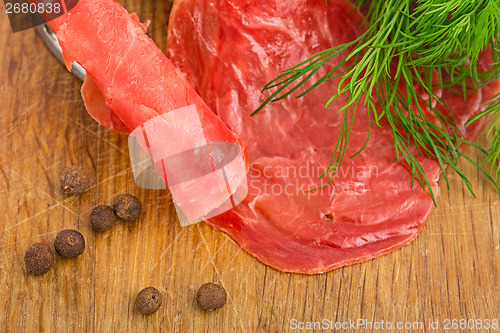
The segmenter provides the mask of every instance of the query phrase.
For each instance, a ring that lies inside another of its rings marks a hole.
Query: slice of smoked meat
[[[411,187],[411,173],[406,163],[396,161],[392,135],[387,126],[378,127],[373,122],[367,147],[354,158],[348,158],[362,147],[367,137],[368,122],[366,109],[359,105],[353,121],[353,128],[344,162],[330,185],[315,191],[310,191],[327,181],[319,177],[329,164],[341,127],[342,115],[337,112],[344,104],[340,98],[325,109],[326,100],[337,91],[338,80],[327,81],[302,98],[291,97],[271,104],[254,116],[250,116],[268,95],[261,93],[262,88],[282,71],[325,49],[351,41],[360,35],[363,17],[349,2],[341,0],[245,0],[176,0],[171,14],[168,32],[167,56],[181,70],[209,106],[247,145],[251,165],[248,177],[250,195],[236,208],[208,221],[210,225],[229,234],[247,251],[261,261],[279,270],[312,274],[363,261],[388,253],[411,242],[421,230],[433,207],[431,196],[418,185]],[[439,93],[450,107],[460,130],[471,140],[483,124],[465,128],[466,121],[485,107],[480,104],[488,101],[499,89],[499,83],[493,83],[463,99],[449,90]],[[420,161],[436,195],[440,192],[437,183],[441,170],[435,161],[420,157]],[[487,68],[489,59],[482,59],[480,65]]]

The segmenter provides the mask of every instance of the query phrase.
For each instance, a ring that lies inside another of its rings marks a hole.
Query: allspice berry
[[[89,178],[85,170],[82,167],[74,165],[76,166],[71,166],[67,168],[60,174],[61,187],[65,194],[80,194],[84,192],[89,186],[90,182]]]
[[[90,220],[91,224],[96,231],[105,231],[111,229],[114,225],[116,221],[116,216],[113,209],[111,207],[104,205],[100,205],[93,210],[90,215]]]
[[[207,311],[211,311],[216,310],[224,306],[227,300],[227,294],[224,288],[218,284],[210,283],[206,283],[199,288],[196,294],[196,300],[198,304],[203,310]]]
[[[156,288],[152,287],[148,287],[140,291],[137,296],[135,302],[135,306],[139,312],[145,315],[149,315],[154,313],[158,310],[162,303],[162,296],[160,292]]]
[[[85,248],[85,240],[82,234],[76,230],[70,229],[65,229],[58,233],[55,239],[54,246],[56,251],[60,256],[65,257],[75,257],[83,253]]]
[[[54,263],[54,256],[50,248],[47,244],[43,243],[36,243],[32,244],[25,254],[24,258],[27,270],[31,273],[37,275],[42,275],[48,272],[52,267]]]
[[[123,194],[116,197],[113,204],[113,207],[116,214],[119,217],[123,220],[128,222],[133,221],[139,218],[142,212],[142,204],[140,200],[136,197],[132,195],[128,194]]]

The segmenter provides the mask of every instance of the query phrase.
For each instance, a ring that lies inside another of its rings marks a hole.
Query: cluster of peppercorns
[[[31,245],[25,254],[24,258],[27,270],[29,272],[36,275],[42,275],[48,272],[54,264],[54,256],[51,249],[46,243],[40,242]],[[54,241],[54,247],[57,253],[63,257],[75,257],[83,253],[85,246],[85,240],[82,234],[76,230],[66,229],[59,232]],[[63,171],[60,175],[61,187],[64,193],[74,195],[83,193],[88,187],[90,183],[89,177],[83,168],[79,166],[70,166]]]
[[[96,231],[102,231],[110,229],[115,223],[116,219],[116,215],[125,221],[134,221],[142,214],[142,205],[139,199],[131,195],[124,194],[116,197],[113,204],[113,208],[106,206],[98,206],[91,214],[90,219],[91,223]],[[27,270],[31,273],[36,275],[40,275],[44,274],[50,270],[54,263],[54,256],[49,246],[45,243],[34,243],[27,251],[24,258]],[[83,253],[85,246],[85,240],[82,234],[76,230],[66,229],[59,232],[55,239],[54,246],[57,253],[63,257],[75,257]],[[84,169],[80,166],[73,165],[67,168],[60,174],[61,187],[64,193],[71,195],[76,195],[81,194],[90,186],[90,178]]]
[[[121,220],[129,222],[134,221],[139,218],[142,212],[142,202],[136,197],[129,194],[121,194],[115,198],[112,207],[104,205],[100,205],[93,210],[90,216],[90,221],[95,231],[105,231],[111,229],[114,225],[116,221],[116,216],[118,216]]]
[[[142,212],[142,202],[136,197],[129,194],[122,194],[115,198],[112,206],[99,205],[90,213],[90,222],[95,231],[101,232],[111,229],[116,222],[117,217],[126,222],[134,221],[139,218]],[[49,246],[44,242],[32,244],[24,256],[27,271],[38,276],[46,273],[54,266],[54,256]],[[63,257],[75,257],[83,253],[85,246],[85,240],[82,234],[76,230],[66,229],[58,233],[54,242],[56,253]],[[68,195],[77,195],[83,193],[90,185],[90,179],[84,169],[79,166],[70,166],[63,171],[60,176],[62,190]],[[227,300],[227,293],[222,286],[212,283],[206,283],[199,288],[196,294],[196,300],[201,309],[208,311],[216,310],[224,306]],[[145,315],[154,314],[162,304],[162,295],[155,287],[148,287],[139,292],[135,300],[135,305],[139,312]]]
[[[37,275],[42,275],[48,272],[54,264],[54,256],[51,249],[46,243],[41,242],[39,243],[32,244],[25,254],[24,258],[27,270],[31,273]],[[59,232],[56,237],[54,243],[54,247],[57,253],[62,257],[70,258],[71,257],[75,257],[83,253],[85,246],[85,240],[82,234],[76,230],[70,229],[66,229]]]
[[[224,306],[227,300],[227,294],[224,288],[218,284],[210,283],[206,283],[199,288],[195,297],[199,307],[205,311],[211,311],[216,310]],[[155,287],[149,287],[140,291],[136,297],[135,302],[135,306],[140,313],[144,315],[150,315],[157,312],[162,303],[162,295]]]
[[[123,194],[116,197],[113,203],[112,207],[104,205],[100,205],[93,210],[90,216],[90,221],[95,231],[105,231],[112,228],[116,221],[116,216],[125,221],[129,222],[134,221],[139,218],[142,212],[142,204],[139,199],[132,195],[127,194]],[[75,195],[83,193],[90,185],[90,178],[84,169],[80,166],[73,165],[67,168],[60,174],[61,186],[62,190],[67,194]]]

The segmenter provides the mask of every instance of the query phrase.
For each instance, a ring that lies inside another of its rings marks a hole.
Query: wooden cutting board
[[[428,328],[429,321],[439,321],[441,330],[447,319],[483,319],[500,318],[500,201],[492,186],[472,167],[463,165],[473,183],[478,198],[472,198],[456,175],[450,176],[450,190],[442,180],[438,205],[420,236],[408,246],[372,261],[343,268],[317,276],[283,273],[259,263],[226,235],[202,224],[181,228],[177,221],[169,193],[164,191],[143,190],[135,186],[127,151],[127,137],[112,132],[95,123],[86,113],[79,92],[81,82],[67,72],[48,51],[33,30],[11,34],[4,7],[0,4],[0,125],[0,261],[0,332],[138,332],[142,331],[187,332],[282,332],[292,330],[295,322],[330,320],[342,323],[364,319],[373,323],[422,322],[425,327],[398,331],[437,332]],[[74,228],[82,231],[87,243],[86,251],[77,259],[57,259],[50,273],[40,277],[27,275],[22,257],[31,243],[42,241],[52,245],[55,236],[62,228]],[[144,204],[144,214],[138,222],[119,223],[110,232],[95,234],[89,224],[89,213],[97,204],[111,204],[114,197],[122,192],[138,195]],[[122,2],[128,10],[137,12],[142,19],[152,19],[148,34],[164,49],[170,1],[128,0]],[[81,197],[66,197],[61,193],[58,177],[61,170],[69,164],[82,164],[92,172],[93,186]],[[195,305],[194,295],[199,285],[212,281],[222,284],[228,292],[228,304],[218,312],[204,313]],[[154,286],[164,293],[164,304],[157,313],[149,317],[140,316],[133,308],[134,296],[146,286]],[[344,332],[372,331],[365,326],[354,328]],[[476,141],[480,144],[486,143],[483,132]]]

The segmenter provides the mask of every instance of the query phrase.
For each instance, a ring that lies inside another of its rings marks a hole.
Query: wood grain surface
[[[408,246],[377,259],[316,276],[282,273],[260,263],[244,251],[226,235],[202,224],[181,228],[177,221],[169,193],[164,191],[143,190],[135,186],[127,150],[127,137],[111,132],[96,123],[86,114],[79,91],[81,83],[66,71],[49,52],[33,29],[12,34],[3,3],[0,7],[0,205],[0,332],[291,332],[293,320],[304,322],[326,319],[336,322],[363,319],[374,322],[423,322],[424,328],[393,330],[399,332],[442,332],[444,319],[500,319],[500,200],[490,184],[471,167],[463,165],[476,189],[476,200],[469,194],[457,176],[451,176],[449,191],[442,180],[438,205],[420,236]],[[76,259],[57,259],[53,269],[43,277],[27,275],[23,259],[25,251],[34,242],[45,241],[52,247],[55,235],[63,228],[76,228],[84,234],[87,244],[85,252]],[[97,204],[111,204],[114,197],[121,193],[130,193],[139,197],[145,206],[142,218],[134,223],[120,223],[107,233],[95,234],[89,224],[89,213]],[[166,42],[166,31],[170,2],[163,0],[121,0],[126,8],[152,21],[148,34],[164,49]],[[60,190],[58,174],[69,164],[80,164],[91,170],[93,186],[80,197],[66,197]],[[218,312],[204,313],[195,305],[194,294],[200,285],[212,281],[222,284],[228,292],[228,304]],[[134,297],[143,287],[154,286],[164,294],[164,304],[156,314],[146,317],[138,314],[133,306]],[[385,331],[365,328],[338,330],[348,332]],[[429,329],[428,322],[438,320],[440,330]],[[476,141],[483,145],[486,139],[483,132]],[[495,332],[491,330],[461,329],[460,331]]]

